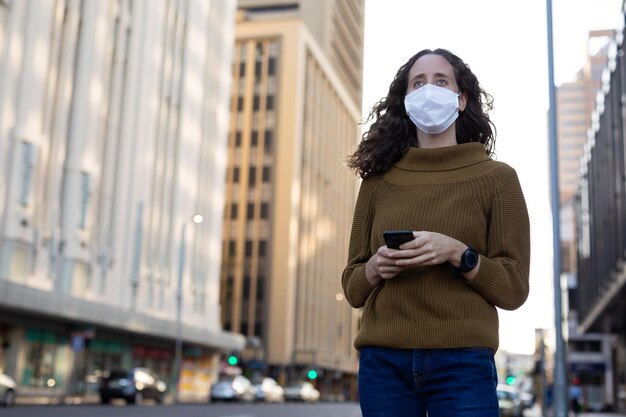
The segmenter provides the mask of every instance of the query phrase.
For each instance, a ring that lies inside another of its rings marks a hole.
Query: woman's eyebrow
[[[444,78],[449,79],[452,77],[449,75],[444,73],[438,72],[437,72],[433,75],[437,78]],[[412,77],[410,81],[413,81],[417,79],[424,78],[425,78],[426,75],[423,73],[419,73],[421,74],[417,74],[413,77]]]
[[[451,78],[449,74],[438,72],[433,75],[438,78],[444,78],[449,79]]]

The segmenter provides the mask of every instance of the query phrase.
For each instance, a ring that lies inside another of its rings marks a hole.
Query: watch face
[[[472,269],[477,265],[478,261],[478,253],[471,247],[469,247],[464,254],[462,261],[463,261],[463,265],[462,266],[468,271]]]
[[[473,268],[477,263],[478,259],[478,257],[477,253],[473,250],[469,250],[467,253],[466,260],[467,267],[468,266]]]

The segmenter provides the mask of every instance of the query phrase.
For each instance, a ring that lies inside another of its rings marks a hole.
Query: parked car
[[[284,389],[284,396],[285,400],[293,401],[297,401],[314,402],[318,401],[320,396],[320,392],[309,382],[302,382],[291,385]]]
[[[284,390],[273,378],[265,377],[256,384],[255,383],[256,395],[256,401],[275,402],[284,402]]]
[[[4,373],[2,369],[0,369],[0,405],[7,407],[14,405],[16,397],[16,387],[17,385],[14,379]]]
[[[534,382],[532,378],[527,378],[522,380],[522,381],[517,387],[519,391],[520,400],[524,409],[530,409],[534,406],[535,402],[535,396],[534,394],[535,390],[534,386]]]
[[[115,370],[104,374],[100,384],[99,391],[101,403],[105,404],[109,403],[112,398],[122,398],[129,404],[140,404],[145,399],[154,399],[158,404],[162,403],[167,389],[166,383],[160,379],[154,372],[146,368],[139,367],[129,370]]]
[[[499,384],[497,387],[497,393],[500,412],[500,417],[523,417],[523,405],[520,399],[518,390],[517,389],[507,385]]]
[[[211,401],[215,402],[218,401],[254,401],[256,395],[256,391],[249,379],[241,375],[234,376],[225,376],[212,386],[211,391]]]
[[[535,402],[535,399],[533,394],[529,392],[521,390],[520,390],[519,394],[520,400],[524,409],[528,409],[532,408]]]

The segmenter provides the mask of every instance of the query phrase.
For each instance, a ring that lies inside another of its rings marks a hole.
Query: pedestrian
[[[530,235],[527,208],[516,172],[507,164],[493,160],[495,129],[488,115],[494,101],[480,86],[475,75],[459,57],[444,49],[420,51],[400,67],[385,97],[373,107],[369,117],[373,122],[347,164],[363,178],[356,204],[348,252],[348,261],[342,276],[342,285],[347,299],[353,308],[363,308],[361,324],[354,345],[360,351],[359,396],[363,417],[439,417],[498,417],[497,378],[494,356],[499,344],[497,307],[510,310],[520,307],[527,299],[529,287]],[[409,230],[409,241],[394,250],[385,243],[384,231]]]
[[[581,404],[582,394],[582,390],[580,378],[574,377],[571,383],[569,388],[570,404],[570,408],[576,417],[582,410]]]

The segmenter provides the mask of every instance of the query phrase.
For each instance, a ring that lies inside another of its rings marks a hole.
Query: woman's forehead
[[[428,75],[437,73],[446,75],[453,78],[454,76],[454,69],[447,59],[437,54],[427,54],[416,60],[409,72],[409,78],[413,78],[422,75]]]

